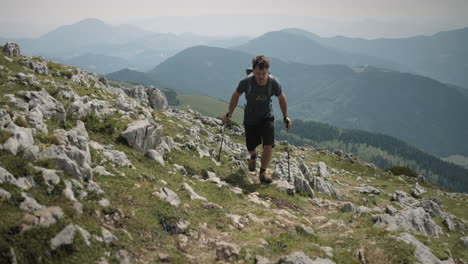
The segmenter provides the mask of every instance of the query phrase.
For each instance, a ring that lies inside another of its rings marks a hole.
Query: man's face
[[[253,70],[257,84],[261,85],[265,85],[267,83],[268,79],[268,69],[266,68],[260,69],[259,67],[255,67]]]

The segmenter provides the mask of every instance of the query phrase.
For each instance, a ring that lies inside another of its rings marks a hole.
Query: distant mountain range
[[[468,40],[468,28],[438,33],[432,36],[423,36],[395,39],[377,39],[373,40],[342,37],[325,38],[301,29],[291,28],[266,33],[254,39],[247,37],[224,37],[202,36],[187,33],[178,35],[170,33],[157,33],[144,30],[132,25],[110,25],[96,19],[86,19],[77,23],[60,27],[36,39],[20,39],[14,40],[20,44],[25,55],[39,55],[64,62],[77,63],[73,65],[104,74],[126,68],[131,68],[141,71],[148,71],[166,59],[189,47],[200,45],[229,48],[253,54],[263,53],[269,56],[288,61],[317,65],[324,64],[341,64],[353,67],[366,65],[419,74],[447,83],[453,84],[468,89],[468,64],[468,51],[465,44]],[[110,67],[96,63],[96,60],[86,54],[107,56],[106,60],[112,61],[114,66]]]
[[[457,89],[426,77],[371,67],[351,68],[340,65],[310,65],[284,61],[272,58],[271,72],[279,77],[288,100],[290,114],[293,118],[318,121],[332,124],[344,128],[361,129],[391,135],[432,154],[442,157],[457,154],[468,156],[468,143],[466,139],[468,108],[468,98]],[[186,93],[202,94],[228,101],[239,80],[245,76],[244,69],[250,66],[251,54],[227,49],[200,46],[187,49],[168,59],[146,74],[158,86]]]
[[[82,67],[88,70],[104,74],[127,68],[133,68],[143,71],[151,69],[164,60],[186,48],[196,45],[207,45],[225,47],[243,44],[250,38],[246,37],[227,37],[201,36],[188,33],[178,35],[170,33],[157,33],[143,30],[135,26],[129,25],[123,25],[113,26],[96,19],[86,19],[77,23],[60,27],[36,39],[18,39],[10,40],[21,44],[22,54],[51,58],[66,63],[76,63],[71,65]],[[105,61],[120,62],[112,67],[106,67],[104,62],[100,64],[89,54],[99,55]]]
[[[259,54],[266,54],[269,56],[288,61],[296,62],[314,65],[331,64],[339,64],[353,66],[371,65],[381,67],[402,71],[411,71],[411,69],[388,59],[383,59],[376,56],[372,56],[345,51],[322,44],[315,40],[321,38],[317,36],[313,37],[286,31],[276,31],[267,33],[257,38],[251,40],[247,43],[233,48],[233,49],[256,55]]]
[[[460,29],[437,33],[431,36],[419,36],[407,38],[395,39],[380,39],[370,40],[358,38],[349,38],[340,36],[331,38],[321,38],[316,35],[306,31],[298,29],[288,29],[284,31],[306,37],[319,43],[325,46],[332,47],[344,51],[382,58],[396,62],[405,65],[420,74],[445,82],[468,88],[468,49],[466,43],[468,43],[468,27]]]

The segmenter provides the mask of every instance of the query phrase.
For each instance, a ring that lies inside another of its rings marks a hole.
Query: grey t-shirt
[[[269,74],[268,82],[265,86],[260,86],[256,83],[254,75],[250,75],[240,81],[236,90],[240,95],[247,91],[249,86],[249,81],[251,84],[251,88],[250,93],[245,95],[246,99],[246,104],[244,112],[244,125],[255,125],[267,120],[272,120],[274,119],[272,107],[271,102],[271,95],[280,96],[282,93],[282,89],[280,84],[277,79],[273,76]],[[271,85],[270,95],[268,91]]]

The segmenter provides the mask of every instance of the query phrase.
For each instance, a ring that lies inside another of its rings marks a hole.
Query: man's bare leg
[[[261,168],[266,170],[268,167],[271,160],[272,152],[272,145],[264,145],[263,147],[263,151],[261,157]]]

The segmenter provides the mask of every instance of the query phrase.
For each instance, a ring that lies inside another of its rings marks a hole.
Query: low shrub
[[[386,170],[386,171],[390,171],[392,174],[397,176],[400,175],[404,175],[412,177],[418,177],[418,173],[411,169],[407,167],[399,166],[393,166],[395,167],[391,167],[387,169]]]

